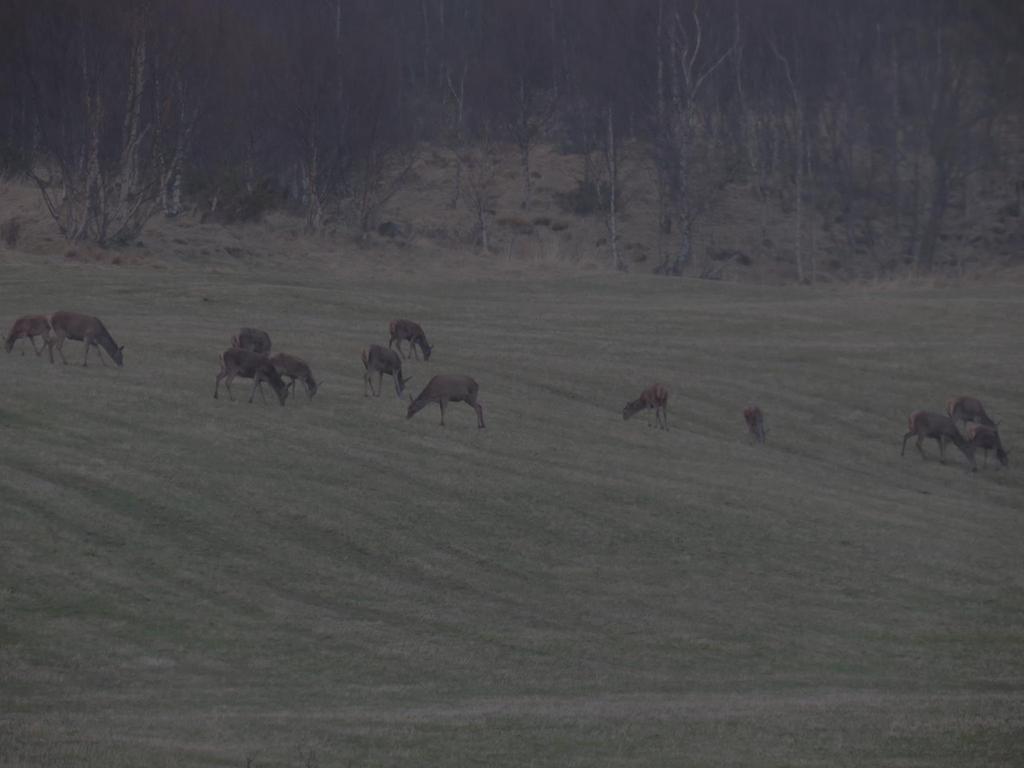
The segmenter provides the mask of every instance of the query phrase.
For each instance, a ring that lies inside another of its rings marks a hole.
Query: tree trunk
[[[949,183],[949,173],[948,164],[942,159],[935,159],[933,171],[932,192],[926,221],[919,248],[917,261],[919,269],[924,272],[929,272],[933,269],[935,255],[944,217],[948,203]]]
[[[616,199],[617,195],[617,151],[615,143],[613,109],[609,106],[607,112],[607,137],[606,158],[609,183],[609,194],[608,223],[610,242],[614,268],[620,271],[624,271],[624,265],[621,260],[618,248]]]

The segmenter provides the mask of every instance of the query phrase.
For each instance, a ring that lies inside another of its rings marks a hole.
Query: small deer
[[[402,357],[407,357],[402,350],[401,342],[404,340],[409,342],[410,348],[410,355],[419,358],[416,349],[418,345],[422,352],[424,361],[429,361],[432,349],[421,326],[414,322],[402,319],[391,320],[389,327],[390,336],[388,346],[389,350],[394,342],[398,341],[398,350]]]
[[[987,467],[989,452],[995,450],[997,459],[1003,466],[1008,468],[1008,452],[1003,447],[997,430],[988,426],[977,424],[970,424],[967,428],[967,436],[970,443],[974,448],[984,450],[985,460],[982,468]]]
[[[977,398],[966,396],[950,398],[947,402],[947,413],[954,422],[961,421],[966,428],[967,422],[973,422],[996,429],[996,424],[987,414],[982,404]]]
[[[238,334],[232,337],[231,342],[232,347],[265,355],[269,355],[271,350],[271,343],[269,335],[265,331],[247,327],[242,327]]]
[[[656,383],[646,388],[637,399],[627,403],[623,409],[622,415],[625,421],[641,411],[653,409],[655,413],[655,418],[659,428],[668,430],[667,411],[668,391],[662,384]],[[652,426],[649,420],[648,425]]]
[[[11,353],[16,341],[27,337],[31,343],[37,357],[41,355],[43,351],[47,349],[52,342],[50,321],[43,315],[30,315],[18,318],[14,323],[9,333],[5,338],[5,348],[7,353]],[[43,348],[36,348],[35,336],[43,336]],[[23,346],[21,353],[24,357],[25,351]]]
[[[362,351],[361,355],[365,370],[364,375],[364,396],[368,396],[367,389],[375,396],[380,396],[382,388],[382,380],[384,373],[392,376],[397,397],[401,398],[407,383],[412,377],[402,377],[402,358],[392,350],[375,344]],[[373,373],[378,373],[378,384],[377,391],[373,393],[372,378]]]
[[[319,386],[312,373],[310,366],[303,360],[287,353],[278,353],[270,358],[270,362],[278,372],[281,377],[290,379],[289,386],[291,392],[294,396],[296,379],[302,381],[309,400],[317,393]]]
[[[277,395],[280,405],[284,406],[288,393],[288,388],[276,369],[267,356],[233,347],[224,352],[221,359],[221,370],[216,377],[214,398],[218,399],[220,380],[224,380],[230,399],[234,400],[230,384],[235,377],[253,379],[253,385],[249,400],[251,404],[258,387],[262,398],[266,402],[261,385],[263,381],[267,382]]]
[[[952,419],[939,413],[920,411],[914,411],[908,419],[908,431],[904,436],[900,456],[904,455],[907,440],[913,436],[917,437],[916,446],[923,459],[927,459],[921,445],[926,437],[934,439],[939,443],[940,451],[940,461],[944,463],[944,449],[947,441],[953,442],[969,461],[972,470],[977,470],[974,458],[974,447],[961,435]]]
[[[750,405],[744,409],[743,414],[749,433],[752,435],[755,442],[763,444],[766,440],[766,431],[764,423],[764,416],[762,410],[756,405]]]
[[[410,396],[410,404],[407,411],[407,418],[411,418],[419,411],[431,403],[438,403],[441,411],[441,426],[445,425],[444,419],[447,402],[464,402],[475,410],[478,420],[478,428],[485,428],[482,406],[478,401],[478,394],[479,388],[477,383],[472,377],[461,375],[436,375],[430,379],[423,391],[414,399]]]
[[[123,367],[123,346],[117,346],[115,342],[101,321],[96,317],[70,312],[59,311],[53,314],[50,321],[55,336],[50,345],[50,361],[53,362],[53,349],[56,348],[65,366],[68,363],[61,350],[66,339],[85,342],[85,354],[82,366],[87,366],[88,355],[91,347],[95,347],[102,364],[106,366],[103,356],[99,349],[103,348],[118,367]]]

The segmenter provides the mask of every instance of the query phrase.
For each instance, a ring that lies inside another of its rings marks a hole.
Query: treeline
[[[428,143],[452,158],[451,203],[480,209],[480,235],[486,240],[488,149],[501,142],[515,147],[520,157],[523,206],[530,205],[532,156],[538,142],[554,142],[587,158],[580,194],[591,194],[608,224],[610,246],[617,264],[617,220],[625,203],[619,169],[623,146],[647,148],[656,170],[662,272],[679,274],[692,259],[694,233],[726,184],[744,181],[756,192],[762,212],[780,199],[793,214],[792,246],[798,277],[803,280],[806,220],[812,211],[841,228],[851,244],[871,239],[883,225],[901,233],[906,251],[926,270],[934,262],[947,209],[974,173],[999,165],[1024,107],[1024,11],[1012,0],[340,0],[8,0],[0,10],[0,161],[7,172],[31,176],[64,236],[107,243],[132,239],[155,212],[176,215],[187,201],[226,218],[247,218],[282,202],[301,209],[311,230],[341,216],[364,231],[376,226],[380,209],[410,175],[418,148]]]

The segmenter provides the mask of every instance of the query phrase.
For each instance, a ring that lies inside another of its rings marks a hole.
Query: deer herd
[[[249,403],[258,391],[265,402],[262,384],[268,384],[282,407],[301,381],[310,400],[320,388],[308,364],[296,356],[280,352],[271,356],[271,340],[266,331],[245,327],[231,338],[231,346],[222,353],[213,396],[217,399],[222,380],[232,401],[231,383],[237,377],[253,380]],[[923,448],[925,438],[938,441],[940,461],[944,463],[946,443],[951,443],[965,456],[970,470],[976,470],[975,453],[982,449],[986,467],[991,451],[1003,467],[1009,467],[1008,452],[1002,445],[997,423],[990,418],[978,398],[962,396],[948,399],[945,414],[922,410],[914,411],[908,418],[908,429],[903,438],[900,456],[905,455],[907,440],[916,436],[916,447],[923,459],[927,458]],[[105,367],[104,350],[119,368],[123,366],[123,346],[118,346],[99,318],[78,313],[59,311],[50,316],[30,315],[17,318],[4,340],[6,353],[10,353],[18,341],[28,339],[37,357],[47,350],[51,364],[55,348],[64,364],[68,364],[62,349],[67,339],[85,343],[83,366],[87,366],[91,347]],[[420,324],[404,319],[390,321],[388,347],[372,344],[361,352],[364,374],[364,396],[380,397],[384,374],[392,377],[396,396],[400,400],[411,377],[403,374],[403,360],[414,358],[429,362],[433,348]],[[468,375],[434,375],[416,398],[408,395],[407,419],[434,402],[440,407],[441,425],[445,425],[445,412],[448,402],[464,402],[476,412],[478,429],[485,427],[478,383]],[[653,383],[622,408],[624,421],[642,411],[653,412],[657,428],[668,431],[668,389],[660,383]],[[766,442],[765,418],[760,406],[751,404],[742,411],[750,438],[759,445]],[[401,346],[404,341],[410,346],[408,359]],[[965,434],[957,427],[958,422],[964,425]],[[42,347],[36,344],[36,338],[41,337]],[[377,376],[376,392],[372,381]]]

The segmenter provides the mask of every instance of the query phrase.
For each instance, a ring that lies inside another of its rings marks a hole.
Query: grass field
[[[854,287],[824,291],[613,275],[357,270],[221,266],[119,267],[10,257],[0,278],[4,329],[18,314],[71,309],[100,315],[125,352],[124,369],[53,365],[29,355],[0,356],[0,766],[782,766],[1024,765],[1024,484],[1019,466],[970,474],[956,450],[947,465],[899,451],[908,413],[965,392],[983,398],[1011,450],[1024,441],[1020,284]],[[386,381],[382,398],[363,398],[361,346],[386,340],[387,321],[397,315],[421,321],[435,347],[431,363],[410,363],[415,394],[433,372],[469,373],[479,380],[488,429],[477,430],[471,409],[454,404],[442,429],[434,406],[409,421]],[[211,398],[219,353],[242,324],[267,329],[276,348],[308,359],[324,383],[316,399],[249,405],[247,381],[236,383],[236,402]],[[669,433],[620,418],[622,405],[655,379],[670,387]],[[765,410],[769,432],[764,448],[748,442],[740,410],[753,400]],[[81,362],[82,345],[67,344],[68,361]]]

